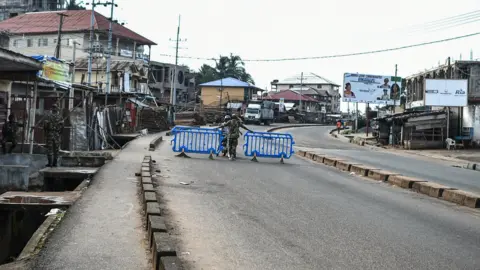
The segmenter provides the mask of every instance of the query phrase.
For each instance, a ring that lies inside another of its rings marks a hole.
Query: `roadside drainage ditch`
[[[47,236],[62,217],[64,212],[80,198],[82,190],[87,186],[100,167],[105,164],[105,158],[99,157],[64,157],[62,165],[67,167],[41,168],[35,172],[29,171],[30,175],[26,188],[19,185],[9,191],[0,194],[0,269],[12,265],[25,263],[23,259],[27,259],[36,254]],[[28,184],[35,183],[33,188]],[[9,179],[11,183],[17,179]],[[25,183],[24,177],[20,179]]]

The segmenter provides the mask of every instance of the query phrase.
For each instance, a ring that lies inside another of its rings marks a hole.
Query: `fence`
[[[172,130],[172,134],[174,137],[172,140],[173,145],[172,150],[175,152],[181,152],[180,156],[187,157],[186,153],[209,154],[212,159],[214,154],[218,154],[222,150],[221,143],[223,137],[221,131],[217,129],[207,128],[202,128],[179,126],[175,126]]]
[[[247,132],[244,136],[245,143],[243,147],[244,147],[244,154],[247,156],[251,156],[253,157],[252,161],[256,161],[256,157],[280,158],[282,163],[284,158],[289,159],[294,153],[293,147],[294,141],[292,135],[283,133],[259,132]]]

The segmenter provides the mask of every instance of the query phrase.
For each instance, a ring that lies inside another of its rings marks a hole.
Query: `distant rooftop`
[[[329,85],[340,86],[332,81],[314,73],[308,72],[307,73],[303,73],[303,80],[301,74],[297,74],[297,75],[289,77],[274,84],[281,85],[303,84],[308,85]]]
[[[228,87],[249,88],[256,88],[259,90],[263,91],[265,90],[261,89],[250,83],[244,82],[235,78],[229,77],[209,82],[204,83],[199,85],[201,87]]]
[[[62,31],[66,33],[73,32],[86,32],[90,31],[92,10],[67,10],[65,11],[33,12],[20,15],[0,22],[0,31],[6,31],[12,34],[36,34],[57,33],[59,24],[59,13],[66,14],[62,28]],[[135,41],[141,45],[156,45],[156,43],[125,27],[117,23],[113,23],[113,35]],[[108,18],[96,12],[94,16],[95,22],[94,27],[96,31],[108,32],[110,22]]]

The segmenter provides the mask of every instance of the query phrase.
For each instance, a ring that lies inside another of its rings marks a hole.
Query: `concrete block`
[[[360,164],[348,161],[337,161],[335,165],[335,167],[341,170],[346,171],[350,171],[351,166],[354,165],[360,165]]]
[[[306,153],[306,151],[302,150],[298,150],[300,151],[296,152],[297,155],[301,157],[305,157]]]
[[[431,182],[414,182],[412,186],[412,189],[417,192],[420,193],[433,197],[437,198],[442,197],[444,190],[454,190],[454,188],[452,188],[442,185]]]
[[[142,177],[151,177],[151,173],[149,172],[142,171],[141,174]]]
[[[150,192],[151,191],[147,192],[144,192],[143,197],[144,202],[145,204],[149,202],[157,202],[156,193],[154,192]]]
[[[178,257],[172,256],[167,256],[165,257],[161,257],[161,265],[163,268],[161,269],[168,270],[178,270],[182,269],[181,262]]]
[[[369,170],[367,176],[368,178],[379,181],[388,181],[389,176],[394,175],[398,175],[398,173],[382,170]]]
[[[319,163],[323,163],[324,161],[325,156],[323,155],[316,154],[313,156],[313,160]]]
[[[165,223],[164,218],[160,216],[149,216],[147,220],[147,229],[149,240],[149,244],[151,249],[153,246],[153,234],[156,232],[167,232],[167,229]]]
[[[324,157],[323,163],[326,165],[333,166],[335,166],[337,162],[338,161],[342,161],[342,159],[335,158],[329,157]]]
[[[160,232],[155,232],[153,238],[153,256],[152,260],[153,264],[153,269],[161,269],[161,258],[163,257],[176,256],[176,252],[174,246],[168,233]]]
[[[406,189],[410,189],[412,188],[414,183],[422,182],[426,182],[426,181],[411,177],[399,175],[393,175],[388,178],[388,182],[393,185]]]
[[[306,157],[308,159],[312,160],[314,155],[314,153],[310,152],[306,152],[305,158]]]
[[[149,151],[154,151],[163,140],[163,138],[164,137],[160,136],[156,138],[150,142],[149,147]]]
[[[467,192],[459,190],[444,190],[443,194],[442,196],[444,200],[469,207],[472,208],[480,208],[480,195]]]
[[[476,170],[477,164],[475,163],[468,163],[466,167],[466,169],[472,170]]]
[[[142,177],[142,184],[153,184],[152,182],[152,178],[150,177]]]
[[[148,162],[142,162],[142,167],[150,167],[151,164]]]
[[[160,216],[161,215],[161,211],[159,206],[157,202],[149,202],[147,203],[146,204],[146,214],[147,218],[151,215],[156,216]]]
[[[144,167],[146,166],[142,166],[141,169],[142,172],[150,172],[150,166]]]
[[[350,171],[353,172],[358,175],[363,176],[367,176],[369,171],[372,170],[378,170],[377,168],[364,165],[358,164],[352,164],[350,168]]]
[[[0,165],[0,194],[7,191],[28,191],[29,181],[29,166],[13,165]]]
[[[152,184],[142,184],[143,191],[146,192],[155,192],[155,189]]]

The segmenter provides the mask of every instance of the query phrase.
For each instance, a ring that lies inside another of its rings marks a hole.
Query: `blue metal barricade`
[[[222,133],[219,129],[211,128],[205,128],[182,126],[175,126],[171,131],[173,136],[172,143],[173,144],[172,149],[175,152],[181,152],[181,156],[186,156],[186,153],[209,154],[212,159],[213,154],[217,154],[222,150],[221,143],[223,138]]]
[[[256,157],[280,158],[282,163],[284,158],[289,159],[294,153],[293,147],[294,143],[293,138],[291,134],[280,133],[262,132],[247,132],[244,136],[245,143],[243,147],[244,147],[244,152],[246,156],[253,156],[252,161],[256,161]]]

